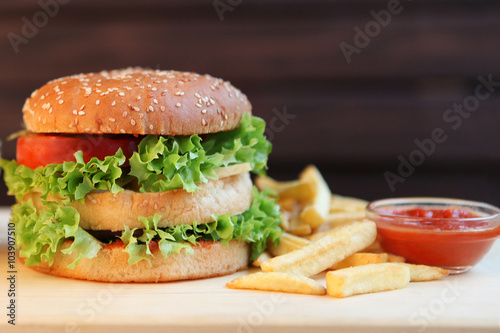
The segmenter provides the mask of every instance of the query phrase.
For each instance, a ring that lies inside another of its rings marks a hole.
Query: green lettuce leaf
[[[282,231],[280,227],[280,211],[275,199],[270,197],[267,192],[259,192],[254,186],[253,193],[253,201],[249,209],[242,214],[231,216],[229,214],[214,216],[214,222],[199,224],[174,226],[166,228],[157,228],[161,216],[157,214],[153,216],[138,218],[144,226],[141,230],[125,228],[120,238],[126,245],[124,251],[129,254],[129,264],[132,265],[142,260],[150,261],[153,255],[150,249],[151,242],[156,241],[163,257],[177,253],[184,249],[189,254],[193,254],[192,245],[196,245],[200,240],[211,241],[219,241],[226,246],[232,239],[251,243],[251,260],[255,259],[267,248],[268,239],[278,244]],[[38,213],[30,199],[13,205],[11,221],[16,224],[16,241],[20,249],[20,256],[26,259],[26,265],[39,265],[42,260],[52,264],[55,253],[67,238],[74,240],[71,246],[61,252],[69,254],[76,253],[76,260],[68,267],[72,268],[83,258],[93,258],[102,247],[101,243],[79,226],[80,217],[77,209],[54,202],[43,202],[47,207]]]
[[[4,170],[4,178],[10,193],[20,200],[31,191],[40,191],[44,200],[49,195],[61,197],[66,203],[83,200],[86,194],[95,190],[106,190],[116,193],[123,190],[121,185],[131,176],[137,178],[141,192],[158,192],[181,188],[193,193],[200,188],[196,184],[205,183],[210,179],[218,179],[214,169],[232,164],[249,162],[254,172],[261,174],[265,171],[268,156],[272,148],[271,144],[264,136],[265,120],[245,114],[242,118],[241,127],[231,131],[204,135],[202,139],[199,135],[183,136],[147,136],[141,140],[138,149],[130,159],[131,170],[129,175],[122,174],[122,166],[126,160],[120,148],[115,155],[106,157],[103,161],[93,158],[85,164],[81,151],[75,153],[76,161],[48,165],[34,170],[16,162],[0,159],[0,165]]]
[[[199,240],[214,241],[220,241],[225,247],[233,239],[245,242],[251,243],[251,260],[255,260],[267,247],[268,239],[278,244],[282,231],[280,227],[280,211],[275,199],[271,198],[267,192],[259,192],[254,186],[253,193],[253,201],[249,209],[243,213],[233,216],[228,214],[213,216],[214,222],[202,224],[181,225],[158,229],[159,214],[149,217],[142,217],[138,219],[145,225],[141,236],[134,236],[137,228],[125,230],[120,238],[126,245],[125,251],[129,254],[129,264],[133,265],[142,260],[150,261],[152,254],[150,250],[151,241],[157,241],[161,252],[164,257],[179,252],[184,249],[190,254],[194,253],[190,244],[196,245]]]
[[[182,188],[189,192],[194,192],[200,188],[196,184],[205,183],[210,179],[217,179],[214,169],[228,165],[249,162],[255,173],[262,174],[266,167],[268,156],[272,148],[271,143],[264,137],[265,123],[261,118],[251,117],[248,113],[243,115],[240,127],[231,131],[208,134],[202,138],[198,135],[184,136],[148,136],[142,140],[138,147],[138,152],[134,153],[130,160],[131,170],[130,175],[137,177],[142,192],[159,192]]]
[[[246,242],[251,243],[251,260],[255,260],[267,247],[269,239],[276,245],[279,243],[282,232],[282,230],[279,226],[281,222],[281,216],[280,209],[276,202],[276,199],[272,198],[269,191],[259,192],[255,186],[253,189],[253,201],[249,209],[240,215],[231,216],[227,214],[214,217],[219,224],[223,221],[230,221],[234,226],[233,239]]]
[[[77,201],[83,201],[85,195],[94,190],[107,190],[113,193],[117,193],[124,189],[117,184],[117,180],[122,176],[122,170],[120,166],[124,163],[126,159],[120,148],[115,155],[105,157],[104,162],[94,157],[87,163],[84,162],[81,150],[75,153],[76,161],[68,161],[61,164],[50,164],[44,167],[39,167],[34,170],[23,165],[18,165],[16,161],[9,161],[1,159],[0,164],[4,171],[4,178],[10,193],[14,194],[19,202],[27,194],[31,191],[36,190],[40,191],[42,199],[47,199],[47,195],[51,195],[63,198],[65,203]]]
[[[41,261],[45,261],[52,265],[54,259],[54,255],[66,239],[72,239],[74,243],[69,247],[61,252],[68,254],[76,253],[76,260],[68,267],[73,268],[83,258],[93,258],[101,248],[101,243],[81,228],[79,225],[80,216],[77,210],[68,206],[63,206],[54,202],[45,202],[47,208],[37,212],[31,200],[18,203],[12,207],[11,220],[16,226],[16,243],[20,251],[20,257],[26,258],[25,262],[27,266],[35,265],[39,265]]]

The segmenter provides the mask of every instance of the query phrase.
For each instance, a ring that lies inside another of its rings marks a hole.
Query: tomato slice
[[[131,137],[107,138],[100,136],[87,136],[83,135],[74,137],[54,135],[37,135],[17,138],[17,162],[33,169],[53,163],[61,163],[65,161],[76,161],[74,154],[81,149],[84,161],[87,162],[93,157],[103,160],[107,156],[114,155],[120,147],[126,157],[130,158],[140,142],[140,138]],[[129,165],[127,161],[124,165]]]

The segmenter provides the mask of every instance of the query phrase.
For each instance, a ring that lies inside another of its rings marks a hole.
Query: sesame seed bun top
[[[251,106],[244,94],[228,82],[207,75],[185,72],[152,70],[140,68],[125,69],[69,76],[51,81],[32,93],[31,97],[27,99],[23,108],[24,120],[28,130],[37,133],[64,133],[158,135],[185,135],[211,133],[230,130],[239,127],[242,114],[251,111]]]

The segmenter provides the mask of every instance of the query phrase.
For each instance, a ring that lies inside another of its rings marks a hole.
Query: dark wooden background
[[[278,109],[296,116],[281,130],[273,133],[274,152],[271,156],[269,174],[280,179],[292,179],[306,164],[315,163],[325,175],[333,192],[370,199],[398,196],[442,196],[481,200],[500,205],[500,91],[493,94],[454,132],[441,118],[446,110],[473,93],[480,75],[490,75],[500,82],[500,1],[455,0],[451,1],[402,1],[403,12],[391,17],[391,21],[348,65],[339,47],[341,42],[353,44],[356,26],[362,28],[373,19],[369,11],[387,9],[387,1],[333,0],[218,1],[227,4],[240,4],[225,12],[221,22],[212,1],[190,0],[165,1],[99,0],[74,0],[60,7],[57,14],[15,53],[7,37],[12,32],[21,35],[24,17],[33,22],[33,15],[42,10],[37,0],[0,1],[0,74],[0,137],[3,141],[3,157],[14,158],[15,144],[4,140],[10,133],[21,128],[21,109],[25,98],[35,89],[50,79],[70,74],[139,65],[153,68],[185,70],[207,73],[229,80],[247,94],[254,107],[254,113],[270,121]],[[399,154],[406,157],[416,148],[413,140],[428,138],[435,127],[443,127],[449,137],[404,183],[398,183],[393,193],[382,175],[387,171],[397,171]],[[13,199],[5,197],[2,183],[0,204],[9,204]]]

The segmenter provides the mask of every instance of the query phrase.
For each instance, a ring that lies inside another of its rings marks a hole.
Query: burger
[[[32,93],[22,109],[26,129],[17,134],[17,160],[0,160],[9,194],[16,196],[16,204],[12,207],[11,220],[15,225],[17,250],[24,264],[40,272],[64,277],[105,282],[154,282],[204,278],[229,274],[247,267],[248,262],[264,251],[269,242],[278,242],[281,234],[279,206],[269,193],[260,192],[253,186],[249,172],[260,174],[265,172],[271,145],[264,135],[265,121],[251,114],[251,105],[244,94],[228,82],[206,75],[184,72],[129,68],[64,77],[51,81]]]

